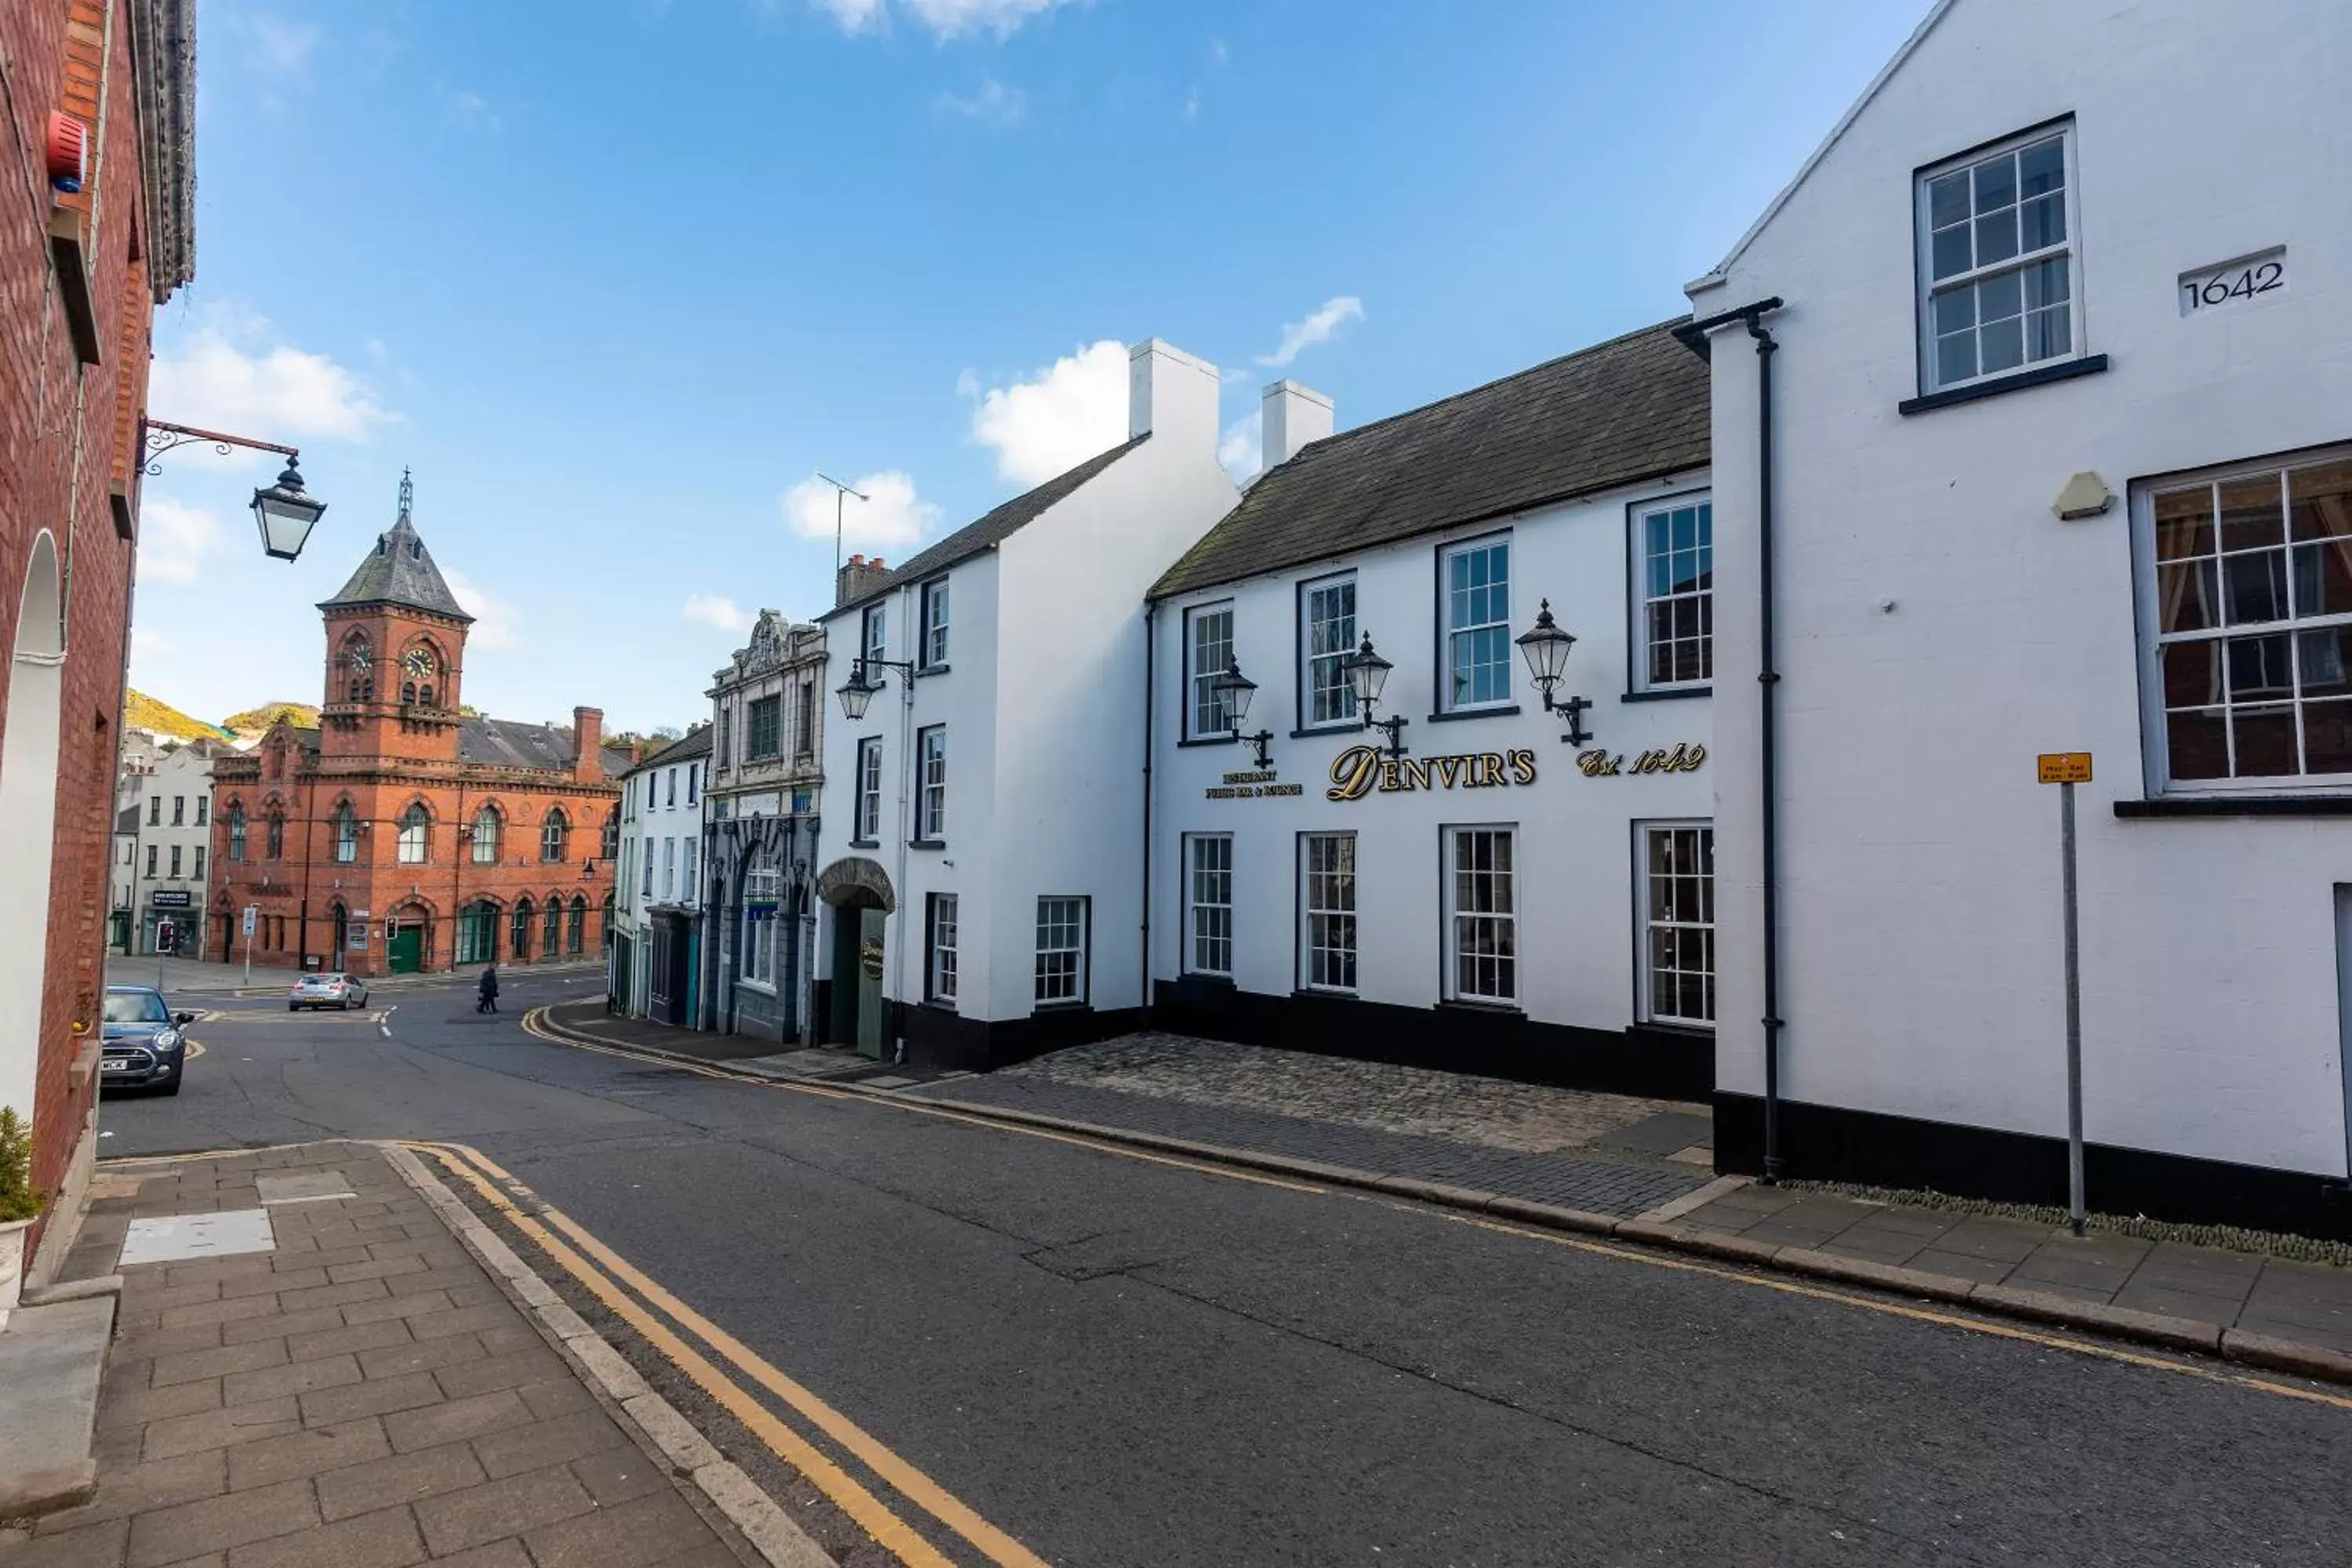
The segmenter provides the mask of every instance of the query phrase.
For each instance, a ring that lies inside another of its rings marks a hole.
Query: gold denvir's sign
[[[1328,798],[1335,802],[1360,799],[1371,793],[1398,793],[1444,788],[1534,784],[1538,778],[1534,751],[1526,750],[1425,757],[1388,758],[1370,745],[1359,745],[1343,752],[1332,763]]]

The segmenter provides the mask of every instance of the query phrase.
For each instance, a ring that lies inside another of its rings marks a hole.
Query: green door
[[[389,944],[389,966],[392,973],[397,973],[420,972],[423,961],[423,927],[419,924],[404,924],[394,928]]]
[[[884,1002],[882,986],[885,965],[885,910],[867,907],[859,910],[860,942],[858,959],[857,1046],[861,1055],[878,1060],[884,1054]]]

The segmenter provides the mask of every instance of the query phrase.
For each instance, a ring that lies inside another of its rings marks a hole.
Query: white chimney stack
[[[1295,455],[1307,444],[1330,436],[1335,428],[1332,400],[1297,382],[1286,379],[1270,384],[1262,394],[1263,470],[1270,470]]]
[[[1153,433],[1160,438],[1214,454],[1218,435],[1219,374],[1216,367],[1157,338],[1135,345],[1130,352],[1130,437]]]

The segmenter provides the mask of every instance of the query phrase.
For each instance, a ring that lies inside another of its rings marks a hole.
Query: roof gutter
[[[1776,666],[1772,357],[1780,348],[1762,319],[1783,309],[1781,298],[1775,296],[1675,327],[1674,336],[1699,358],[1711,360],[1711,332],[1739,323],[1755,344],[1758,368],[1759,712],[1760,863],[1765,1058],[1763,1184],[1778,1184],[1783,1163],[1780,1131],[1781,1033],[1785,1026],[1780,1008],[1780,901],[1777,805],[1777,689],[1780,678]]]

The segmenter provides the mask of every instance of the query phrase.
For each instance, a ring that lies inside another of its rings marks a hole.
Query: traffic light
[[[177,932],[175,923],[167,920],[158,922],[156,933],[156,951],[160,953],[169,954],[176,951]]]

